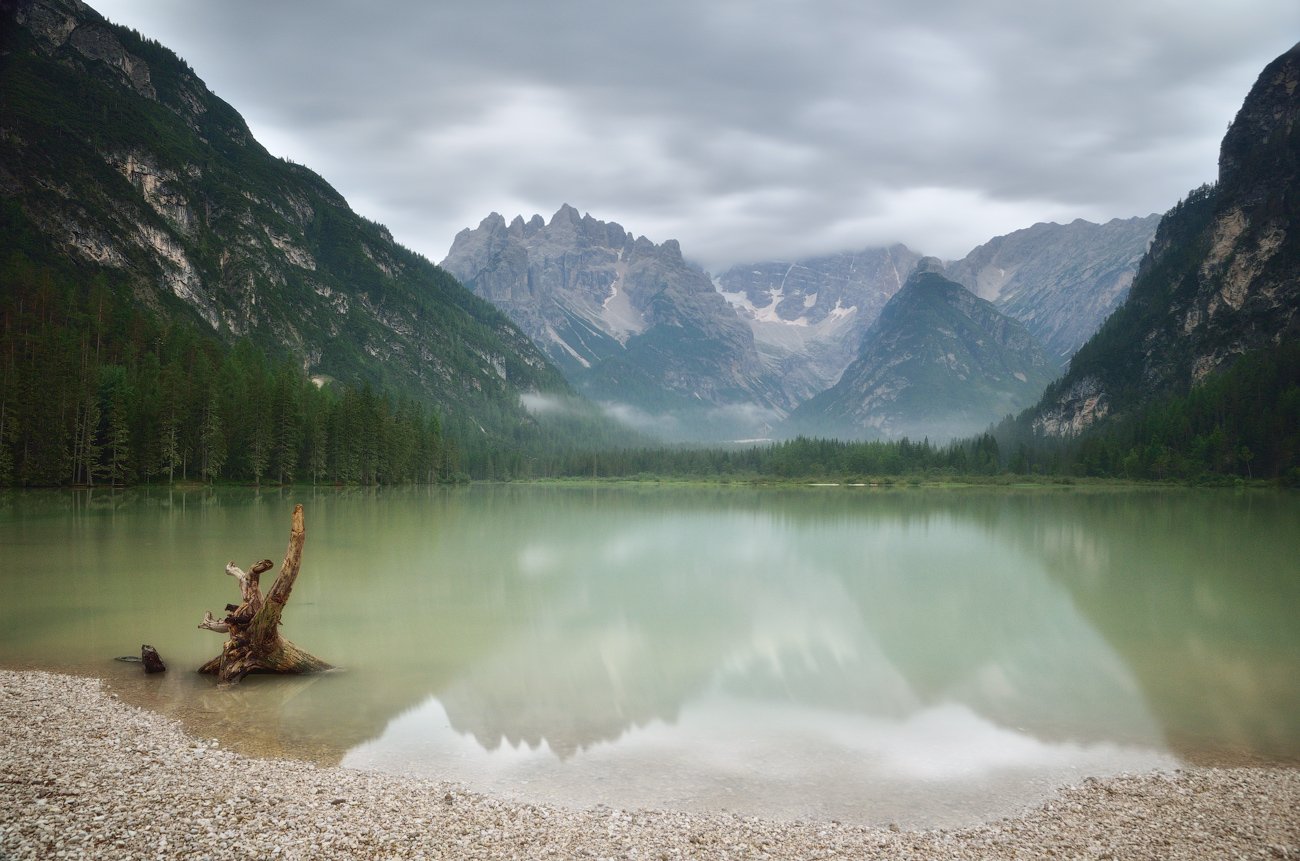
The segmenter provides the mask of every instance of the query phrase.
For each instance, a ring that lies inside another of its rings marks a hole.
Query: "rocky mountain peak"
[[[667,261],[677,264],[683,264],[684,262],[679,242],[675,239],[669,239],[660,244],[660,252]]]
[[[1231,186],[1261,173],[1282,170],[1294,172],[1296,166],[1294,149],[1286,143],[1293,140],[1300,112],[1300,42],[1267,66],[1261,74],[1229,128],[1221,145],[1219,163],[1219,185]]]
[[[856,355],[863,335],[914,268],[919,255],[902,244],[800,259],[737,264],[714,279],[718,290],[750,326],[761,354],[791,403],[798,403],[833,385]]]
[[[507,227],[504,217],[498,213],[494,211],[484,218],[479,225],[479,229],[489,231],[494,233],[504,231]]]
[[[261,150],[241,116],[227,104],[215,97],[184,61],[166,49],[136,33],[108,22],[102,15],[78,0],[10,0],[0,4],[0,14],[12,17],[18,27],[30,34],[36,50],[49,58],[57,57],[64,68],[75,67],[97,80],[125,86],[144,99],[161,104],[178,116],[207,143],[222,137],[237,146]]]
[[[915,279],[917,275],[929,273],[936,274],[943,276],[945,273],[945,268],[943,262],[936,257],[926,256],[919,259],[909,277],[909,280]]]
[[[151,80],[150,68],[142,58],[128,50],[102,16],[78,0],[27,0],[17,4],[16,13],[17,24],[28,28],[42,50],[52,54],[65,46],[73,49],[86,59],[99,62],[116,73],[140,95],[151,100],[157,100],[157,92]]]
[[[563,203],[560,207],[554,214],[551,219],[548,226],[554,227],[562,223],[571,223],[576,225],[583,220],[581,215],[577,209],[567,203]]]
[[[1034,403],[1051,378],[1051,367],[1041,348],[1022,325],[940,273],[927,261],[921,262],[864,335],[861,351],[834,386],[806,402],[790,415],[791,432],[831,432],[850,437],[923,437],[942,439],[978,432],[1001,418]]]
[[[1101,330],[1076,353],[1065,376],[1050,388],[1036,413],[1035,428],[1047,434],[1077,433],[1098,419],[1163,394],[1185,392],[1208,376],[1229,367],[1242,355],[1300,337],[1300,226],[1296,200],[1300,187],[1300,45],[1269,63],[1253,86],[1225,136],[1220,153],[1219,183],[1198,188],[1162,217],[1155,238],[1140,265],[1126,302],[1109,318]]]
[[[887,316],[904,313],[903,309],[924,305],[941,304],[959,310],[967,316],[977,312],[987,321],[998,320],[1004,316],[990,303],[976,296],[960,284],[951,280],[944,274],[941,262],[934,258],[923,258],[903,286],[894,296],[882,311],[876,326],[882,326]]]
[[[576,208],[565,202],[552,216],[548,223],[539,215],[535,215],[524,225],[521,215],[515,218],[523,228],[515,234],[529,244],[536,242],[552,246],[556,249],[568,247],[585,249],[598,248],[621,250],[631,241],[631,237],[623,227],[617,223],[600,221],[589,214],[580,214]]]
[[[1103,321],[1123,301],[1160,220],[1154,215],[1143,218],[1115,219],[1100,225],[1079,218],[1067,224],[1042,223],[993,239],[977,247],[960,260],[947,263],[947,275],[982,298],[993,302],[999,310],[1021,321],[1044,346],[1055,363],[1062,367],[1079,347],[1100,327]]]
[[[635,238],[618,223],[601,221],[565,203],[544,225],[538,216],[509,230],[489,217],[478,229],[459,233],[442,266],[514,319],[557,364],[580,390],[599,400],[633,407],[643,415],[670,415],[658,428],[681,438],[697,437],[706,413],[723,414],[729,406],[756,406],[753,416],[778,409],[780,402],[755,347],[752,334],[715,289],[705,273],[685,262],[678,242],[670,239],[658,245],[643,235]],[[705,434],[753,435],[754,428],[716,425]]]

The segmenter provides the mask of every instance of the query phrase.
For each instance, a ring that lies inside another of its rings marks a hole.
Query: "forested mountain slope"
[[[105,20],[78,0],[5,0],[0,75],[0,219],[6,259],[28,275],[92,281],[167,320],[193,320],[226,342],[248,337],[270,355],[287,357],[312,377],[379,386],[416,398],[429,408],[483,434],[507,437],[531,418],[520,403],[521,392],[569,393],[560,374],[509,319],[428,261],[397,244],[385,228],[360,217],[322,178],[301,166],[273,157],[255,140],[238,112],[210,92],[190,68],[166,48]]]
[[[864,336],[861,351],[835,386],[804,403],[788,418],[788,431],[809,434],[830,432],[844,438],[924,438],[945,440],[982,430],[1000,418],[1033,403],[1051,378],[1051,367],[1040,346],[1018,322],[998,312],[992,305],[941,274],[939,261],[929,258],[922,260],[904,285],[889,301]]]
[[[1082,431],[1101,418],[1135,408],[1163,396],[1183,394],[1253,351],[1275,349],[1300,337],[1300,49],[1298,45],[1265,67],[1230,127],[1221,145],[1218,182],[1195,190],[1163,217],[1125,302],[1075,355],[1065,376],[1049,388],[1033,419],[1034,428],[1047,435],[1068,435]]]

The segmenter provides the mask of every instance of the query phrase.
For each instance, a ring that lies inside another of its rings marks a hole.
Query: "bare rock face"
[[[80,0],[48,0],[44,2],[34,2],[18,3],[16,11],[17,22],[28,27],[37,38],[43,50],[52,53],[66,45],[74,49],[87,60],[98,61],[117,72],[140,95],[151,100],[157,100],[157,93],[151,81],[148,64],[125,49],[110,27],[102,19]]]
[[[1077,380],[1047,409],[1040,413],[1036,425],[1041,432],[1051,436],[1076,435],[1095,421],[1109,414],[1109,407],[1100,379],[1089,376]]]
[[[1300,89],[1300,48],[1299,44],[1264,68],[1221,144],[1219,183],[1195,190],[1162,218],[1151,246],[1140,265],[1127,300],[1075,356],[1065,377],[1047,391],[1034,426],[1049,435],[1079,432],[1101,415],[1098,403],[1115,412],[1165,392],[1183,392],[1245,353],[1300,338]]]
[[[751,333],[702,270],[687,263],[674,239],[657,244],[644,237],[635,238],[618,223],[600,221],[565,204],[546,222],[539,216],[514,218],[509,224],[498,213],[489,214],[476,229],[460,232],[442,265],[478,295],[504,311],[545,351],[577,388],[597,400],[669,419],[657,428],[670,436],[693,437],[752,435],[765,417],[775,417],[785,404],[759,356]]]
[[[1160,217],[1154,214],[1143,218],[1117,219],[1099,225],[1079,219],[1067,224],[1043,223],[996,238],[976,248],[960,260],[947,263],[948,276],[1019,321],[1043,344],[1050,358],[1063,369],[1069,359],[1127,296],[1139,263],[1150,244]]]
[[[16,11],[17,23],[28,28],[48,50],[63,46],[79,23],[79,19],[86,14],[86,7],[75,0],[67,4],[38,3],[18,4]]]
[[[760,353],[782,386],[783,395],[789,402],[798,403],[832,386],[856,355],[863,336],[889,300],[901,287],[921,256],[902,245],[791,260],[734,265],[715,279],[716,287],[752,329]]]
[[[108,161],[136,188],[155,211],[179,232],[190,235],[194,227],[194,214],[185,196],[176,186],[180,178],[175,172],[159,166],[148,153],[129,152],[108,155]]]

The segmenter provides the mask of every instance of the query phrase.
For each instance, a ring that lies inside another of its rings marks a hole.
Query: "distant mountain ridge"
[[[972,250],[963,259],[946,263],[947,276],[993,304],[1004,313],[1020,321],[1043,345],[1048,354],[1061,368],[1126,297],[1138,266],[1154,235],[1160,215],[1150,215],[1143,218],[1114,219],[1101,225],[1079,219],[1067,224],[1043,223],[994,238]]]
[[[944,440],[977,432],[1035,402],[1053,375],[1051,364],[1025,327],[943,275],[939,260],[923,259],[903,287],[892,297],[864,336],[862,350],[833,387],[807,401],[792,413],[785,428],[792,433],[829,433],[852,438],[896,438],[904,436]]]
[[[712,416],[713,435],[767,436],[789,412],[832,388],[867,346],[866,335],[922,257],[903,245],[801,259],[732,266],[706,286],[707,275],[684,261],[676,241],[657,244],[565,205],[547,222],[540,216],[510,221],[493,212],[475,229],[461,231],[442,265],[511,316],[585,394],[609,404],[627,404],[644,417],[667,414],[676,422],[651,428],[671,438],[683,437],[682,415]],[[930,258],[925,267],[986,292],[997,310],[1021,321],[1030,337],[1042,336],[1050,371],[1038,370],[1035,359],[1025,359],[1023,375],[1040,389],[1027,395],[1018,383],[1010,398],[993,398],[1003,413],[975,410],[990,421],[1033,402],[1052,376],[1125,294],[1154,226],[1155,216],[1094,224],[1079,220],[1066,225],[1042,224],[993,239],[945,266]],[[873,430],[835,419],[851,434],[888,433],[899,421],[883,416]],[[818,434],[833,432],[808,423],[818,408],[809,407],[787,426]],[[951,326],[935,336],[955,336]]]
[[[273,353],[287,353],[317,378],[376,384],[411,394],[477,427],[501,431],[529,418],[519,401],[522,392],[569,393],[560,374],[509,319],[423,258],[396,244],[386,229],[357,215],[322,178],[303,167],[273,157],[255,140],[238,112],[211,92],[186,64],[165,48],[106,20],[78,0],[11,0],[2,7],[5,39],[0,60],[0,215],[11,252],[35,261],[70,263],[167,318],[190,319],[230,340],[248,336]]]
[[[891,296],[898,291],[922,256],[902,244],[786,261],[734,265],[715,279],[717,287],[751,327],[761,355],[780,381],[787,404],[796,405],[831,386],[856,356],[863,336]]]
[[[922,255],[902,244],[797,260],[737,264],[716,277],[715,284],[752,327],[762,356],[780,377],[788,398],[799,403],[833,385],[857,354],[864,335],[890,298],[898,291]],[[989,240],[959,260],[944,263],[946,275],[1021,323],[1042,343],[1049,358],[1059,369],[1126,296],[1139,260],[1152,240],[1158,215],[1096,224],[1079,219],[1067,224],[1043,223]]]
[[[1073,357],[1068,372],[1047,391],[1033,418],[1034,428],[1051,436],[1082,432],[1100,419],[1167,394],[1183,393],[1210,375],[1231,366],[1238,356],[1300,339],[1300,135],[1300,48],[1299,44],[1265,67],[1222,140],[1217,184],[1196,189],[1162,218],[1150,249],[1142,260],[1127,300]]]
[[[749,433],[781,414],[780,394],[758,354],[752,333],[714,288],[706,273],[686,262],[675,239],[656,244],[643,236],[636,238],[616,223],[600,221],[565,204],[549,219],[515,217],[509,224],[496,212],[457,235],[442,265],[474,292],[506,312],[563,371],[577,389],[592,398],[671,422],[670,435],[704,438]]]

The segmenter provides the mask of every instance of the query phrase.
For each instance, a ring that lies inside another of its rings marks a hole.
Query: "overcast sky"
[[[731,263],[790,258],[901,241],[924,253],[955,259],[989,238],[1042,221],[1103,220],[1165,211],[1190,189],[1214,178],[1221,135],[1264,65],[1300,39],[1298,0],[847,0],[656,0],[648,2],[537,0],[204,0],[90,0],[94,9],[173,48],[215,92],[241,112],[266,148],[320,172],[362,215],[387,225],[399,241],[438,262],[458,232],[490,213],[550,216],[563,202],[653,240],[679,239],[685,255],[717,273]]]

